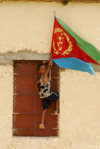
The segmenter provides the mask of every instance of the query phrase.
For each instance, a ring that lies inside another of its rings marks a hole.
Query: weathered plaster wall
[[[50,48],[53,24],[53,13],[54,9],[56,11],[56,15],[62,19],[64,21],[74,30],[81,36],[87,40],[95,45],[96,45],[96,47],[100,49],[100,43],[99,45],[100,39],[100,4],[98,3],[99,4],[93,3],[95,4],[69,3],[68,5],[64,6],[62,4],[58,3],[42,3],[36,2],[38,3],[32,2],[25,2],[14,2],[16,3],[8,2],[9,3],[2,2],[4,3],[0,3],[0,52],[2,53],[10,51],[17,52],[18,50],[22,50],[25,49],[35,51],[39,53],[45,53],[49,52]]]
[[[57,138],[46,138],[20,137],[22,138],[12,136],[12,122],[13,84],[13,69],[12,65],[4,65],[0,65],[0,115],[0,149],[57,149],[100,149],[100,86],[100,72],[96,72],[94,77],[88,74],[79,71],[67,70],[60,72],[60,96],[61,94],[60,103],[60,136]],[[95,4],[70,3],[65,6],[56,3],[52,3],[18,2],[10,2],[6,3],[2,2],[4,3],[0,3],[0,51],[3,55],[3,53],[8,54],[7,52],[17,52],[23,50],[43,54],[49,53],[51,40],[53,23],[53,10],[56,10],[56,14],[81,36],[87,40],[95,45],[100,50],[100,4]]]

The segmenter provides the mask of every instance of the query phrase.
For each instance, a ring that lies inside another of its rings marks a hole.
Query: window
[[[14,61],[14,90],[13,97],[14,95],[13,102],[13,136],[39,136],[43,137],[48,136],[58,136],[58,116],[53,113],[55,109],[56,103],[57,102],[52,102],[46,113],[45,120],[45,129],[41,129],[40,130],[39,125],[41,122],[41,115],[42,111],[41,100],[38,94],[37,93],[35,86],[36,81],[40,79],[40,75],[37,72],[37,65],[43,62],[41,61],[33,61],[27,60],[21,61],[23,60],[19,61]],[[55,92],[59,92],[59,68],[55,65],[57,64],[53,64],[51,71],[51,90]]]

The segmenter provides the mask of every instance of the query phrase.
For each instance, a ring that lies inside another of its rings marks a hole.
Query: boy
[[[48,77],[50,70],[52,62],[52,61],[50,58],[48,65],[47,69],[46,69],[44,64],[39,64],[37,67],[38,72],[41,76],[40,81],[39,79],[36,83],[36,89],[41,99],[42,107],[43,108],[42,117],[41,124],[39,126],[40,129],[44,129],[45,128],[44,124],[45,114],[47,110],[50,105],[51,101],[55,101],[56,103],[56,109],[55,114],[58,114],[58,109],[59,107],[58,102],[58,98],[59,98],[58,94],[55,93],[50,91],[50,81]],[[40,93],[39,91],[38,86],[40,83]]]

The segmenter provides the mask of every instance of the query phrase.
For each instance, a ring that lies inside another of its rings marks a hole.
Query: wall
[[[0,149],[45,149],[43,148],[52,149],[100,149],[100,88],[100,72],[96,72],[94,77],[87,73],[78,71],[68,70],[60,70],[60,127],[60,136],[57,138],[35,138],[23,137],[21,138],[12,136],[12,130],[13,90],[13,66],[9,64],[3,65],[3,63],[0,67],[0,103]],[[53,22],[53,11],[56,10],[56,15],[69,25],[73,30],[81,36],[88,41],[92,43],[100,50],[100,4],[94,3],[85,4],[81,3],[70,3],[65,6],[59,3],[23,2],[2,2],[0,5],[0,52],[1,54],[5,53],[6,55],[10,52],[29,51],[34,52],[40,54],[45,54],[50,51],[50,47],[52,34]]]

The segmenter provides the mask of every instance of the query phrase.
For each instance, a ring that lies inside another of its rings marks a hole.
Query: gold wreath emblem
[[[61,35],[64,35],[65,36],[67,41],[69,44],[68,48],[65,50],[63,51],[65,52],[61,52],[59,51],[63,48],[61,47],[57,50],[55,47],[55,42],[53,40],[53,45],[54,53],[58,55],[59,53],[64,56],[69,54],[72,50],[73,45],[71,41],[70,40],[70,39],[64,31],[60,28],[55,28],[54,33],[55,35],[58,31],[58,34],[60,31]],[[61,43],[62,43],[62,42],[61,41]],[[58,44],[59,44],[59,43],[58,42]]]

